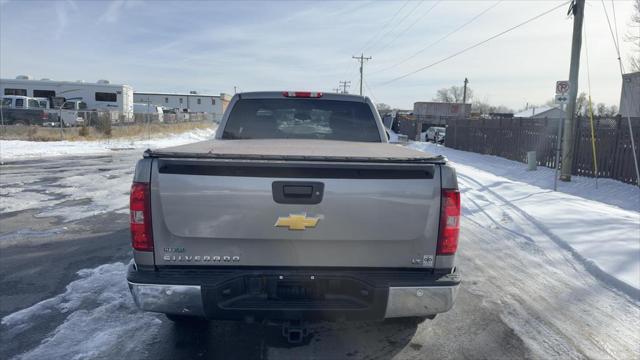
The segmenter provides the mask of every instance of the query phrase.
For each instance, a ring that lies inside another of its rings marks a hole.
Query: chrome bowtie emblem
[[[306,214],[291,214],[286,217],[279,217],[274,225],[276,227],[285,227],[289,230],[305,230],[308,228],[315,228],[319,221],[321,217],[307,217]]]

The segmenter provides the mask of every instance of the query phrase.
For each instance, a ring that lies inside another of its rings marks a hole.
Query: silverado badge
[[[291,214],[286,217],[279,217],[276,222],[274,226],[277,227],[286,227],[290,230],[306,230],[306,228],[314,228],[317,224],[321,217],[307,217],[305,212],[305,214]]]

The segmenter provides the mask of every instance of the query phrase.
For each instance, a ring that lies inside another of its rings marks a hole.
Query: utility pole
[[[463,99],[463,104],[466,104],[467,94],[467,85],[469,81],[465,76],[464,82]]]
[[[575,135],[576,101],[578,90],[579,67],[581,50],[583,21],[584,17],[585,0],[573,0],[569,10],[569,14],[573,13],[574,18],[569,81],[570,84],[568,96],[568,102],[566,110],[566,119],[564,125],[564,134],[562,144],[562,162],[560,178],[561,181],[571,181],[573,157],[573,148]]]
[[[364,95],[363,94],[363,65],[365,60],[369,60],[373,58],[371,57],[364,57],[363,53],[360,54],[362,55],[358,57],[356,56],[352,56],[353,59],[356,59],[360,61],[360,96]]]
[[[343,88],[342,94],[347,94],[347,87],[351,87],[350,86],[351,81],[339,81],[340,85],[339,86]]]

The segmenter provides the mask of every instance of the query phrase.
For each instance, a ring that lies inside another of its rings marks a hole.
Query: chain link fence
[[[116,111],[71,111],[41,110],[25,111],[21,109],[6,109],[0,109],[0,139],[7,140],[26,140],[37,141],[66,140],[82,138],[108,138],[115,136],[144,133],[143,137],[149,137],[151,133],[161,131],[163,127],[179,130],[188,128],[190,123],[195,127],[201,125],[205,126],[217,122],[215,114],[199,113],[181,113],[143,114],[136,113],[131,117]]]

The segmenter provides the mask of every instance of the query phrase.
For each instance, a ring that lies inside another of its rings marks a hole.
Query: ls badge
[[[305,230],[308,228],[315,228],[321,217],[307,217],[305,212],[305,214],[297,214],[299,215],[291,214],[286,217],[279,217],[276,222],[274,226],[277,227],[286,227],[290,230]]]

